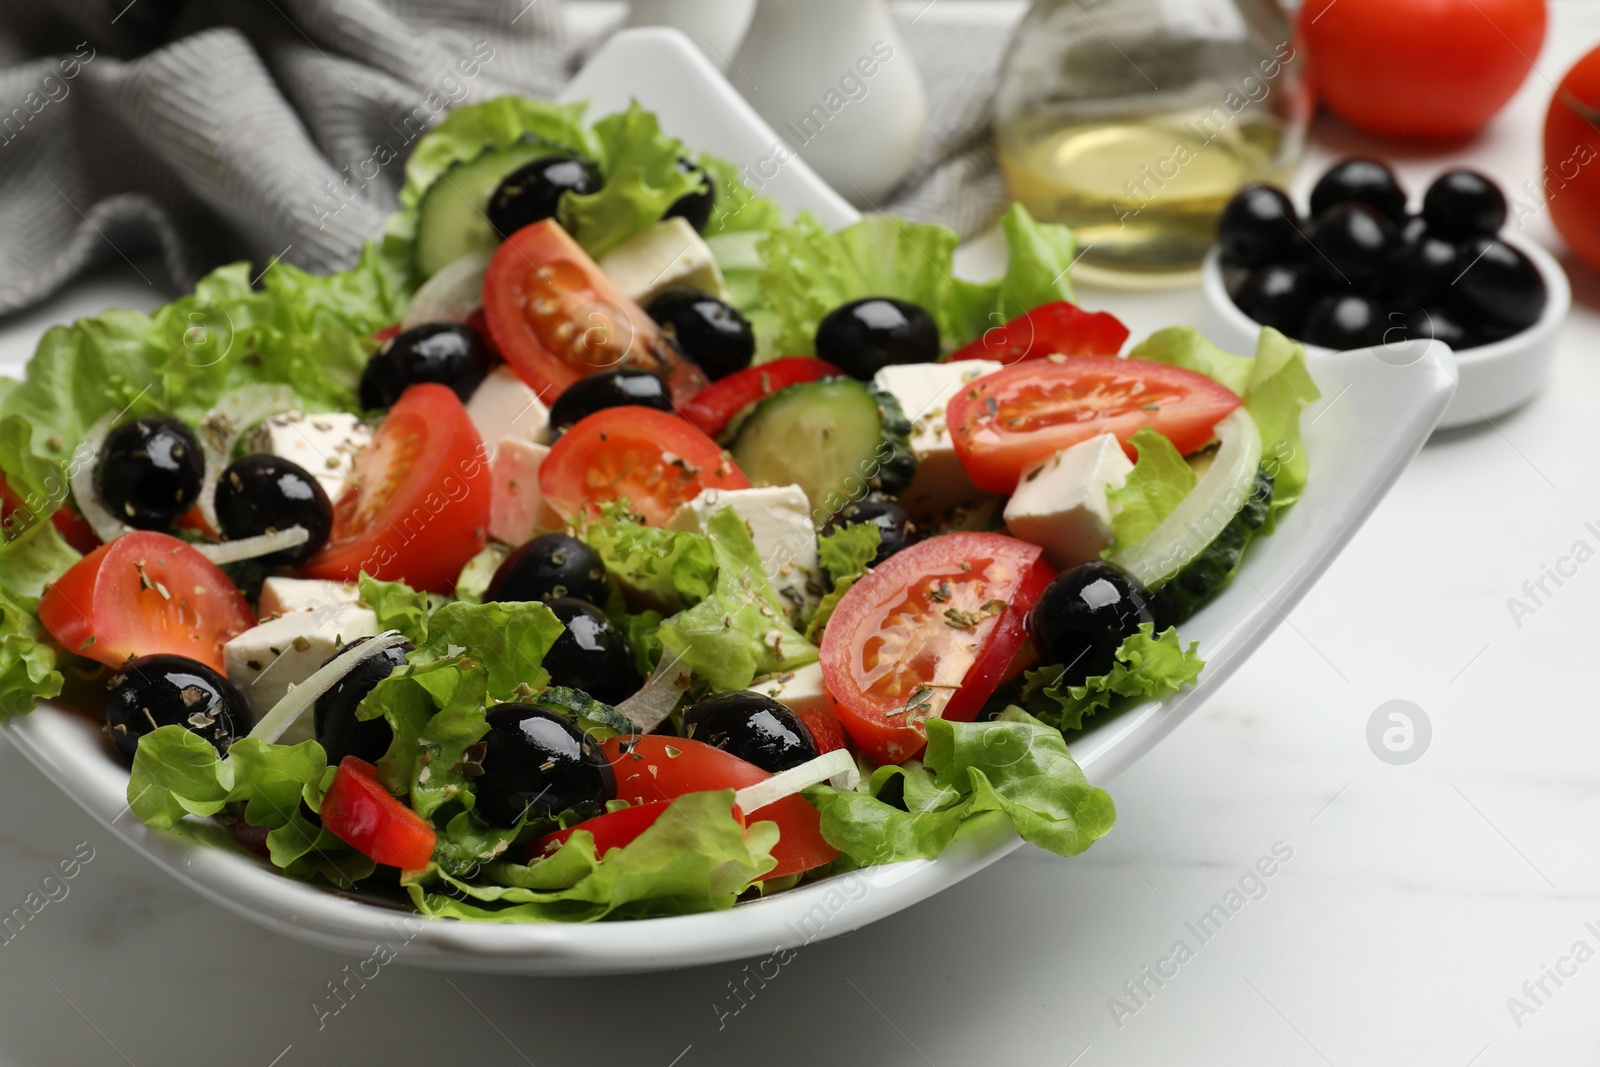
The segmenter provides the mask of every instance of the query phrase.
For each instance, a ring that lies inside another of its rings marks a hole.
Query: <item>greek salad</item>
[[[222,268],[152,315],[115,310],[49,331],[21,380],[0,380],[0,716],[55,698],[103,721],[108,744],[130,766],[129,807],[152,827],[210,819],[286,875],[405,899],[426,915],[501,922],[635,918],[715,909],[861,866],[935,855],[979,822],[1007,822],[1030,843],[1072,856],[1109,831],[1115,808],[1071,759],[1066,740],[1092,716],[1191,685],[1204,663],[1176,629],[1232,579],[1246,550],[1298,499],[1308,477],[1299,414],[1317,395],[1300,346],[1268,328],[1252,356],[1225,353],[1188,327],[1167,328],[1131,347],[1119,320],[1072,303],[1073,234],[1013,207],[1000,223],[1009,249],[1004,275],[980,284],[953,276],[954,232],[875,215],[835,233],[752,193],[728,162],[689,151],[639,105],[587,124],[581,107],[507,98],[455,110],[411,155],[397,213],[352,269],[325,277],[275,263],[252,285],[247,263]]]

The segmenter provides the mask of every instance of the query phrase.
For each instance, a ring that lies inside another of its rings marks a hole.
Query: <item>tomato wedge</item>
[[[572,827],[546,835],[535,842],[529,852],[530,862],[556,850],[578,830],[585,830],[593,834],[596,856],[603,857],[612,850],[629,844],[657,821],[670,805],[671,801],[653,801],[624,808],[587,820]],[[742,813],[735,807],[732,813],[742,826],[745,821]]]
[[[524,380],[549,403],[579,378],[603,371],[628,368],[646,370],[666,377],[674,400],[682,404],[708,383],[704,373],[661,337],[658,327],[640,307],[621,293],[568,233],[553,219],[532,224],[512,234],[495,253],[485,275],[483,315],[495,347]]]
[[[1008,365],[1053,354],[1073,356],[1117,356],[1131,332],[1119,319],[1107,312],[1086,312],[1069,301],[1054,301],[1039,306],[1001,325],[988,329],[978,338],[954,352],[948,360],[990,360]]]
[[[614,738],[600,743],[617,776],[618,797],[636,805],[672,799],[688,793],[745,787],[770,777],[768,772],[729,753],[700,742],[682,738],[646,735]],[[802,796],[797,793],[745,815],[746,822],[771,821],[778,824],[781,837],[772,850],[778,865],[764,877],[768,879],[794,874],[831,862],[840,854],[821,837],[819,812]]]
[[[403,580],[415,588],[449,595],[464,564],[485,545],[490,506],[491,474],[482,444],[464,406],[450,388],[432,382],[410,386],[385,417],[371,444],[356,457],[350,484],[335,504],[334,524],[328,545],[300,569],[308,577],[354,582],[361,572],[386,580]]]
[[[709,437],[719,436],[734,417],[751,405],[791,385],[814,381],[824,377],[842,376],[843,372],[832,364],[814,357],[792,355],[735,372],[708,386],[680,406],[679,413]]]
[[[9,487],[4,477],[0,473],[0,540],[11,538],[31,526],[34,515],[49,503],[44,501],[25,501]],[[50,514],[50,520],[57,532],[72,548],[81,553],[88,553],[100,544],[100,540],[86,520],[69,505],[62,503]]]
[[[228,576],[190,545],[168,534],[135,530],[97,548],[69,568],[41,597],[37,609],[42,624],[64,649],[116,668],[131,656],[165,653],[182,655],[223,671],[222,645],[257,622],[253,611]]]
[[[583,514],[598,516],[600,504],[626,499],[630,511],[652,525],[666,525],[680,506],[709,488],[746,489],[751,484],[719,447],[682,417],[637,405],[603,409],[578,421],[562,435],[540,467],[540,486],[545,501],[566,520]]]
[[[993,533],[956,533],[922,541],[894,555],[856,582],[838,605],[823,634],[820,664],[839,719],[856,744],[879,763],[898,763],[916,755],[926,743],[924,721],[937,716],[959,721],[972,720],[1006,673],[1024,642],[1026,616],[1054,574],[1037,546]]]
[[[1165,435],[1183,455],[1199,449],[1211,439],[1216,423],[1239,405],[1241,399],[1217,381],[1196,372],[1155,362],[1102,356],[1054,357],[1014,364],[974,381],[947,404],[946,419],[956,453],[974,485],[991,493],[1013,493],[1023,472],[1056,452],[1103,433],[1111,433],[1124,443],[1140,429],[1150,427]]]
[[[347,756],[341,762],[323,798],[319,814],[323,825],[338,838],[379,863],[407,870],[420,870],[429,866],[436,844],[436,833],[429,823],[403,803],[390,795],[377,778],[376,767],[354,756]]]

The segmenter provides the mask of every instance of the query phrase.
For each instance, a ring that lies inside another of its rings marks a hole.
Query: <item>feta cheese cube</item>
[[[302,683],[336,654],[342,645],[357,638],[375,636],[378,632],[378,619],[371,610],[355,604],[337,604],[324,609],[291,612],[265,622],[236,636],[222,647],[226,676],[239,687],[254,718],[258,720],[294,686]],[[314,717],[308,712],[279,740],[288,745],[312,737]]]
[[[710,249],[685,219],[674,216],[643,230],[601,258],[597,264],[623,295],[642,306],[668,287],[686,287],[728,300],[729,296],[722,274]]]
[[[466,406],[468,415],[490,455],[502,438],[511,437],[534,443],[544,443],[548,431],[549,411],[536,392],[509,367],[502,365],[489,374],[472,395]]]
[[[373,431],[355,415],[340,412],[312,414],[293,411],[272,416],[249,433],[248,442],[250,448],[289,459],[304,468],[317,479],[332,500],[336,502],[346,487],[356,455],[372,441]]]
[[[723,507],[732,507],[750,530],[767,578],[788,608],[791,619],[798,619],[803,609],[819,600],[817,539],[808,497],[798,485],[744,489],[707,489],[679,508],[669,526],[673,529],[703,532],[708,518]]]
[[[820,663],[814,663],[789,672],[773,675],[752,682],[749,690],[775,699],[798,715],[821,711],[832,713],[831,704]]]
[[[961,387],[1002,367],[993,361],[971,360],[951,363],[891,365],[878,370],[873,383],[895,397],[912,426],[910,445],[918,464],[912,483],[898,499],[914,516],[933,516],[960,505],[972,503],[982,496],[963,469],[945,425],[945,408]]]
[[[1059,570],[1100,558],[1100,552],[1112,542],[1112,512],[1107,489],[1122,487],[1133,468],[1116,436],[1103,434],[1058,452],[1024,473],[1003,514],[1010,533],[1043,548],[1048,561]]]
[[[491,464],[491,505],[488,532],[491,538],[517,547],[531,538],[538,529],[560,529],[561,521],[546,507],[539,481],[540,466],[551,451],[549,447],[512,436],[498,439]]]
[[[265,619],[298,611],[321,610],[338,604],[355,604],[359,598],[355,584],[326,580],[293,578],[274,576],[265,579],[258,600],[258,616]]]

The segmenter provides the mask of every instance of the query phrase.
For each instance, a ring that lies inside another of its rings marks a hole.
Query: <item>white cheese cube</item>
[[[489,374],[472,395],[466,406],[467,412],[483,443],[492,456],[494,448],[502,438],[511,437],[535,443],[544,443],[548,431],[549,411],[536,392],[508,366],[502,365]]]
[[[1002,367],[993,361],[970,360],[951,363],[890,365],[877,371],[873,383],[895,397],[912,426],[910,445],[918,464],[911,486],[899,497],[901,503],[916,516],[935,516],[957,506],[974,502],[983,494],[971,482],[959,460],[946,427],[945,408],[961,387]]]
[[[239,687],[253,716],[258,720],[294,686],[302,683],[336,654],[342,645],[358,638],[375,636],[378,632],[378,619],[371,610],[354,604],[341,604],[322,609],[292,612],[264,622],[224,644],[223,655],[227,677]],[[313,717],[308,711],[281,739],[281,743],[290,744],[312,737]]]
[[[1112,542],[1112,512],[1107,489],[1122,487],[1133,468],[1116,436],[1103,434],[1058,452],[1024,473],[1003,514],[1008,528],[1014,536],[1042,547],[1049,562],[1059,570],[1100,558],[1100,552]]]
[[[815,711],[826,711],[832,713],[831,704],[820,663],[814,663],[789,672],[773,675],[752,682],[749,690],[775,699],[797,714],[803,715]]]
[[[357,587],[353,584],[327,580],[293,578],[274,576],[265,578],[258,601],[258,615],[264,619],[299,611],[322,610],[341,604],[355,604],[358,600]]]
[[[597,264],[623,295],[642,306],[668,287],[686,287],[727,300],[729,296],[723,277],[711,250],[685,219],[674,216],[643,230],[601,258]]]
[[[669,526],[673,529],[703,532],[710,516],[725,507],[732,507],[749,529],[769,581],[788,608],[792,619],[798,618],[803,609],[820,598],[815,588],[818,584],[818,551],[810,504],[804,491],[797,485],[743,489],[707,489],[679,508]]]
[[[316,478],[333,501],[337,502],[347,485],[355,456],[371,442],[373,431],[356,416],[348,413],[326,413],[310,414],[292,411],[270,417],[250,433],[248,443],[252,449],[286,458],[301,466]]]
[[[561,527],[561,522],[546,508],[539,481],[540,466],[551,450],[547,445],[532,443],[517,437],[503,437],[496,445],[491,463],[491,506],[488,532],[491,538],[517,547],[531,538],[539,528],[553,529]]]

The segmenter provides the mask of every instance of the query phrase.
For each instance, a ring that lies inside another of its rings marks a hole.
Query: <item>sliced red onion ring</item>
[[[433,275],[418,288],[400,324],[401,331],[429,323],[461,323],[482,306],[485,274],[491,256],[486,252],[473,252],[458,258]]]
[[[336,656],[299,685],[294,687],[259,720],[248,736],[269,743],[274,743],[313,706],[316,700],[367,658],[385,650],[405,644],[407,639],[398,630],[390,630],[357,645]]]
[[[852,774],[858,774],[854,756],[846,749],[836,749],[735,792],[734,803],[742,811],[749,814],[788,796],[800,793],[805,789],[837,778],[845,780]],[[854,788],[850,785],[838,788]]]

